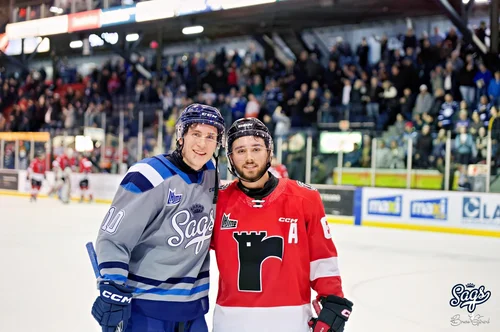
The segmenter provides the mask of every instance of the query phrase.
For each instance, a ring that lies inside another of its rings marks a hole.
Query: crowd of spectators
[[[498,114],[500,99],[500,68],[488,68],[470,46],[465,44],[453,27],[443,35],[436,27],[432,33],[418,37],[410,27],[399,39],[400,47],[390,47],[387,36],[373,36],[380,44],[380,62],[370,63],[370,47],[365,38],[354,48],[345,40],[338,38],[327,56],[316,48],[300,53],[297,60],[283,64],[272,57],[264,58],[252,44],[247,51],[222,49],[217,52],[186,55],[165,63],[161,72],[154,72],[153,61],[141,60],[145,67],[154,73],[149,80],[124,60],[106,63],[87,77],[77,77],[84,89],[68,89],[58,93],[57,87],[63,82],[60,78],[48,83],[44,71],[34,71],[23,77],[0,76],[0,131],[50,131],[56,134],[66,131],[74,135],[84,126],[102,127],[102,114],[106,115],[107,132],[117,132],[119,111],[125,111],[126,139],[137,136],[137,112],[150,104],[149,110],[162,110],[164,121],[166,151],[172,147],[173,126],[179,113],[188,103],[199,102],[218,107],[228,124],[242,117],[258,117],[268,125],[275,137],[284,137],[301,130],[316,132],[323,125],[345,120],[367,126],[361,128],[367,137],[345,156],[345,167],[369,167],[371,163],[371,137],[379,137],[376,166],[380,168],[404,168],[410,139],[413,145],[414,168],[439,167],[443,162],[447,131],[454,138],[453,155],[455,162],[465,165],[484,161],[486,156],[486,135],[491,131],[493,142],[493,156],[498,156],[497,144],[500,140],[500,120]],[[158,117],[144,123],[150,130],[151,139],[158,126]],[[147,138],[143,147],[145,154],[151,153],[156,142]],[[8,114],[4,111],[9,107],[13,108]]]

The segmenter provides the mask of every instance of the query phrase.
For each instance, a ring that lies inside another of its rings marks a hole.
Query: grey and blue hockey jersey
[[[162,154],[142,161],[132,166],[125,175],[101,226],[96,243],[96,249],[100,272],[104,279],[126,284],[134,290],[133,307],[144,315],[158,319],[177,321],[187,321],[205,314],[208,310],[209,272],[209,247],[215,218],[213,201],[215,181],[215,167],[210,160],[201,171],[193,173],[184,172]]]

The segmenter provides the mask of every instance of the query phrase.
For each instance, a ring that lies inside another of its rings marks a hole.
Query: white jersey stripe
[[[164,181],[163,177],[150,165],[145,163],[139,163],[134,165],[129,169],[128,173],[133,172],[138,172],[142,174],[153,186],[154,187],[156,187]]]
[[[338,265],[338,261],[337,257],[332,257],[328,258],[320,259],[310,262],[310,281],[323,277],[340,276],[340,273]]]

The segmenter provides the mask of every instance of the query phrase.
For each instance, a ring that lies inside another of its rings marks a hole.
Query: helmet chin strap
[[[269,151],[268,160],[265,170],[262,173],[258,178],[254,180],[250,180],[246,178],[239,174],[230,157],[229,159],[228,157],[231,168],[228,168],[229,172],[234,176],[246,182],[253,183],[257,182],[258,181],[266,174],[268,170],[271,166],[271,160],[272,156],[271,155],[271,151]]]

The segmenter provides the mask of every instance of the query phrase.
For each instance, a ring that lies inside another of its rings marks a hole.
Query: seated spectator
[[[445,102],[441,105],[441,109],[437,118],[438,122],[438,127],[448,130],[451,130],[453,125],[453,118],[454,114],[458,111],[458,105],[453,99],[452,94],[447,94],[445,97]]]
[[[406,124],[407,123],[402,114],[398,113],[396,116],[396,122],[394,123],[394,127],[396,135],[400,137],[403,136],[405,130]]]
[[[362,151],[357,143],[354,143],[353,151],[349,152],[344,155],[344,166],[347,167],[359,167],[360,165],[361,160],[362,156]]]
[[[468,165],[475,154],[475,143],[471,135],[467,132],[467,128],[463,126],[459,127],[459,132],[455,140],[455,150],[457,157],[457,162],[463,165]]]
[[[485,127],[483,122],[480,120],[479,113],[477,112],[473,112],[472,115],[472,120],[469,125],[469,132],[473,137],[477,137],[478,133],[480,128],[484,128]]]
[[[430,113],[433,102],[433,98],[432,96],[428,91],[428,87],[424,84],[420,86],[420,92],[417,97],[416,99],[415,108],[414,106],[413,111],[412,113],[414,117],[416,113],[417,114],[421,115],[424,113]]]
[[[291,125],[291,119],[287,116],[285,111],[283,110],[281,106],[278,106],[274,112],[272,118],[275,124],[274,129],[274,138],[283,137],[287,136],[289,134]]]
[[[433,149],[433,139],[430,132],[430,128],[428,125],[424,125],[421,132],[418,136],[415,148],[416,151],[415,156],[415,167],[424,169],[429,167],[430,163],[430,157],[432,153]]]

